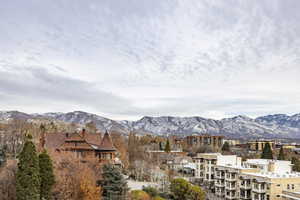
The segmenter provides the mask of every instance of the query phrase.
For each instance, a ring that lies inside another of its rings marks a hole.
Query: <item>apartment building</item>
[[[261,151],[263,150],[265,145],[266,145],[268,142],[272,150],[275,148],[275,142],[272,140],[253,140],[255,141],[250,141],[246,144],[248,144],[250,150],[257,151]]]
[[[196,163],[195,180],[195,182],[205,186],[206,188],[211,189],[213,188],[215,178],[214,177],[214,168],[216,165],[218,156],[222,156],[221,155],[220,153],[198,153],[197,156],[193,157],[193,162]]]
[[[217,164],[215,168],[215,194],[222,199],[246,199],[251,196],[251,192],[247,190],[251,184],[245,179],[241,179],[240,175],[244,173],[250,173],[259,172],[259,169],[253,168],[246,166],[242,165],[241,158],[234,155],[231,156],[220,156],[218,160],[217,159]]]
[[[220,199],[226,199],[230,200],[234,199],[253,200],[271,200],[288,199],[287,193],[291,194],[292,193],[298,194],[297,191],[300,191],[300,173],[292,172],[292,165],[290,161],[285,161],[261,159],[249,159],[242,163],[241,158],[234,155],[222,155],[218,153],[206,153],[204,154],[199,154],[195,157],[193,159],[197,166],[195,173],[195,177],[198,178],[200,184],[213,193]]]
[[[292,192],[300,191],[300,174],[292,171],[292,165],[290,161],[269,160],[261,159],[250,159],[245,162],[246,166],[250,167],[254,167],[259,170],[259,172],[253,173],[254,172],[246,173],[241,174],[248,178],[251,182],[252,187],[251,188],[251,199],[258,200],[279,200],[283,199],[283,191]]]
[[[186,142],[187,145],[191,147],[209,146],[210,146],[213,148],[221,148],[223,144],[223,142],[224,136],[218,136],[206,134],[202,135],[194,135],[188,136],[185,138]]]
[[[282,195],[282,199],[285,200],[300,200],[300,192],[293,192],[283,191]]]

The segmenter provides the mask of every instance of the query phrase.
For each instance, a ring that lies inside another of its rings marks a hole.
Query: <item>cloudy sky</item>
[[[76,110],[81,110],[98,114],[115,119],[137,119],[145,115],[158,116],[164,115],[187,116],[200,116],[218,119],[240,114],[254,117],[261,115],[277,113],[291,114],[300,112],[300,1],[294,0],[167,0],[31,0],[22,1],[10,0],[1,2],[0,9],[0,110],[17,110],[31,113],[38,112],[66,112]]]

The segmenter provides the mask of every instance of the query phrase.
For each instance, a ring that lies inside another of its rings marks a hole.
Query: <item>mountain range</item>
[[[112,131],[116,131],[127,134],[131,131],[142,134],[167,135],[173,134],[174,135],[183,136],[195,134],[204,134],[223,135],[230,138],[300,138],[300,114],[291,115],[279,114],[263,116],[254,119],[249,117],[240,115],[235,117],[218,120],[210,119],[196,116],[194,117],[176,117],[168,116],[154,117],[146,116],[136,121],[130,121],[124,120],[118,121],[99,116],[95,114],[79,111],[64,113],[29,114],[17,111],[0,111],[0,121],[7,121],[11,119],[23,119],[27,120],[32,119],[43,119],[58,120],[69,123],[85,124],[92,121],[96,124],[97,128],[101,131],[107,130]]]

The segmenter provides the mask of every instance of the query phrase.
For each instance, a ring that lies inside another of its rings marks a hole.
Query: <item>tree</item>
[[[261,159],[273,159],[273,152],[272,152],[270,144],[267,142],[264,147],[263,150],[262,154],[261,155]]]
[[[151,199],[149,195],[149,193],[148,195],[145,191],[141,190],[135,190],[131,191],[131,200],[149,200]]]
[[[157,196],[158,196],[159,193],[156,188],[149,186],[145,187],[143,186],[142,190],[148,194],[153,198]]]
[[[165,146],[165,152],[169,153],[171,150],[170,143],[168,139]]]
[[[189,191],[190,185],[186,180],[181,178],[176,178],[178,179],[174,179],[171,181],[170,190],[172,194],[174,200],[185,200],[187,199],[187,195]]]
[[[222,152],[223,151],[229,152],[230,150],[230,146],[228,142],[227,141],[223,144],[222,148]]]
[[[5,163],[6,159],[6,153],[4,149],[5,148],[1,149],[0,150],[0,167]]]
[[[153,200],[165,200],[165,199],[159,196],[157,196],[152,199]]]
[[[50,200],[51,198],[51,194],[52,188],[55,182],[55,177],[54,177],[52,161],[50,157],[46,151],[44,150],[39,156],[39,168],[41,185],[40,186],[40,199],[43,200]]]
[[[5,164],[0,170],[0,200],[16,200],[16,179],[17,163],[15,160],[11,160]]]
[[[107,164],[103,166],[103,169],[101,185],[103,193],[102,194],[103,200],[116,200],[121,199],[121,198],[126,196],[128,191],[128,188],[126,180],[123,177],[120,171],[120,169],[112,165],[108,164]]]
[[[83,194],[82,197],[83,200],[99,200],[100,194],[101,194],[101,190],[100,187],[96,186],[90,179],[86,178],[82,178],[81,182],[80,183],[80,188]]]
[[[201,190],[201,188],[199,186],[191,185],[189,191],[188,198],[186,199],[191,200],[204,200],[206,195],[205,196],[205,192]]]
[[[280,149],[280,151],[278,156],[278,160],[285,160],[285,154],[282,146]]]
[[[163,147],[161,140],[159,143],[159,150],[164,150]]]
[[[193,185],[184,179],[180,178],[176,178],[178,179],[173,179],[171,182],[170,188],[172,199],[177,200],[204,200],[206,195],[205,196],[205,192],[198,186]]]
[[[39,200],[40,198],[40,183],[39,164],[38,157],[35,146],[32,141],[31,142],[30,137],[28,137],[21,152],[18,157],[19,161],[18,166],[16,178],[16,192],[17,200]]]
[[[291,162],[293,165],[293,171],[300,172],[300,160],[299,162],[298,158],[294,157],[293,156]]]

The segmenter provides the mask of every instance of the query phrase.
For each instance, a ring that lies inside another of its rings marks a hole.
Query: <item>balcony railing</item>
[[[236,199],[237,197],[236,193],[232,194],[234,193],[227,194],[226,192],[225,197],[227,199]]]
[[[220,190],[216,190],[215,194],[219,197],[224,197],[225,195],[225,190],[223,189],[218,189]]]
[[[233,175],[230,176],[226,175],[225,180],[230,181],[236,181],[237,177],[238,176],[231,176]]]
[[[225,186],[226,190],[236,190],[236,185],[230,184],[226,184]]]
[[[216,179],[224,179],[225,177],[225,175],[220,173],[216,173],[215,176]]]
[[[247,183],[249,184],[245,183],[247,184],[243,183],[245,184],[240,184],[240,188],[246,190],[251,189],[251,184]]]
[[[215,186],[220,187],[225,187],[225,182],[221,182],[215,181]]]
[[[261,187],[263,186],[254,187],[253,185],[252,190],[253,192],[260,193],[265,193],[266,191],[266,187]]]
[[[241,193],[240,198],[240,199],[247,200],[251,200],[251,195],[242,195]]]

